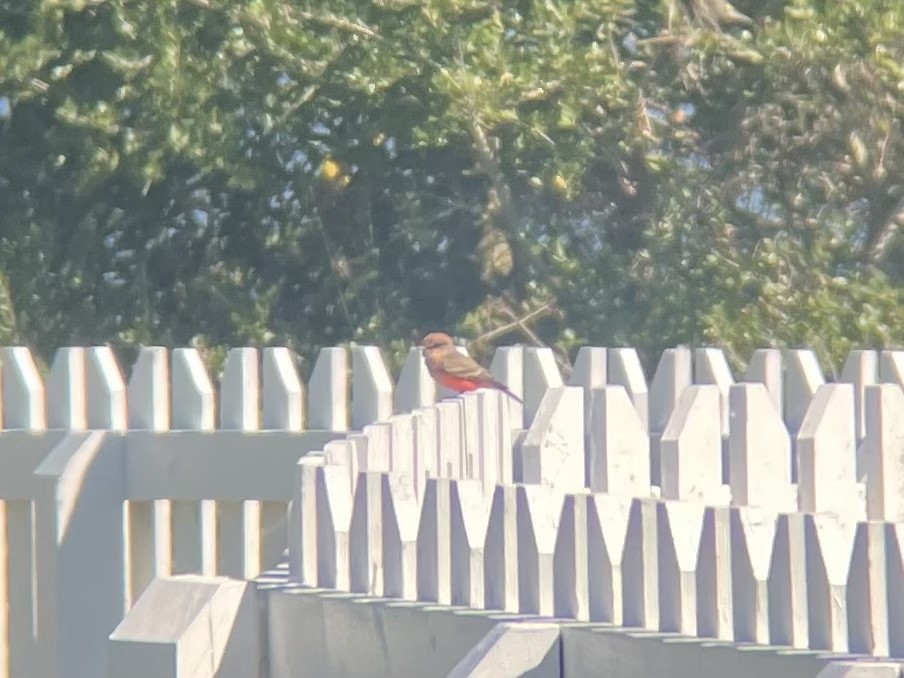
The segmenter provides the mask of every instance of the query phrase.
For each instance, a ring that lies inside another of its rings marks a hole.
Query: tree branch
[[[307,11],[300,11],[298,14],[301,19],[308,22],[321,24],[333,28],[365,37],[370,39],[376,37],[377,33],[372,29],[365,25],[329,14],[317,14]]]
[[[518,318],[507,306],[503,306],[502,312],[514,319],[512,322],[489,331],[469,342],[469,344],[477,344],[485,341],[488,342],[513,330],[518,329],[533,342],[538,346],[545,346],[545,344],[531,331],[526,327],[526,323],[550,311],[550,304],[545,304],[520,318]]]
[[[897,201],[885,220],[881,228],[877,229],[870,239],[866,252],[869,261],[874,264],[879,264],[884,260],[889,248],[899,230],[904,224],[904,196]]]
[[[503,303],[500,308],[501,313],[511,318],[512,322],[485,333],[468,344],[474,344],[484,341],[490,341],[495,338],[517,329],[533,346],[545,348],[549,346],[526,324],[529,322],[550,313],[554,310],[551,303],[546,303],[521,317],[517,316],[512,309]],[[572,367],[568,357],[552,346],[556,363],[566,379],[571,375]]]

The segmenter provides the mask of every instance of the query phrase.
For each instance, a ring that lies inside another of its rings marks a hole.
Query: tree
[[[631,344],[651,351],[680,342],[724,344],[742,361],[753,346],[807,342],[833,362],[852,344],[884,345],[902,340],[902,139],[900,117],[904,12],[890,1],[736,3],[666,0],[383,2],[303,2],[199,0],[141,4],[120,0],[0,3],[0,270],[6,271],[17,336],[46,354],[60,344],[110,341],[126,349],[145,342],[204,346],[280,343],[306,350],[347,340],[380,342],[399,356],[406,343],[428,329],[451,328],[480,341],[475,348],[526,337],[556,346],[564,357],[578,343]]]

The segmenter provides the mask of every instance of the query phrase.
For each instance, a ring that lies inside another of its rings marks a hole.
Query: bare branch
[[[871,239],[871,243],[868,247],[866,252],[869,260],[874,264],[878,264],[883,261],[889,249],[889,246],[894,240],[901,227],[904,226],[904,196],[897,201],[894,207],[890,212],[883,225],[875,234]]]
[[[363,24],[329,14],[325,13],[315,13],[307,11],[299,11],[298,16],[305,21],[319,24],[361,36],[369,39],[377,37],[377,33],[369,27]]]
[[[518,329],[539,346],[546,346],[538,337],[528,330],[529,334],[524,331],[526,329],[525,324],[536,318],[548,313],[551,309],[549,304],[545,304],[520,318],[518,318],[507,306],[503,306],[502,312],[513,318],[512,322],[489,331],[469,342],[469,344],[476,344],[493,341],[497,337],[502,336],[513,330]]]
[[[517,329],[534,347],[549,347],[526,323],[553,312],[554,308],[549,302],[521,317],[519,317],[505,304],[501,304],[499,312],[511,318],[512,322],[488,332],[469,343],[477,343],[483,341],[489,341],[510,331]],[[565,353],[552,346],[553,353],[557,364],[566,379],[570,376],[572,369],[570,361]]]

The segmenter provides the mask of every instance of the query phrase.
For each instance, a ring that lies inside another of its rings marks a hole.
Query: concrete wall
[[[518,616],[398,601],[390,601],[328,591],[289,588],[268,593],[267,620],[269,674],[271,678],[321,678],[327,676],[364,677],[381,676],[445,676],[499,621],[512,619]]]
[[[287,588],[268,592],[268,654],[271,678],[371,678],[375,676],[446,676],[498,623],[545,621],[531,615],[502,614],[364,597],[321,590]],[[753,646],[742,647],[738,645],[603,625],[567,623],[561,626],[561,669],[555,675],[570,678],[638,678],[646,675],[661,678],[704,678],[781,676],[785,678],[813,678],[829,663],[840,656]]]
[[[780,676],[787,678],[900,678],[900,664],[877,662],[874,658],[719,641],[598,624],[559,621],[521,615],[385,599],[302,587],[287,582],[286,568],[264,574],[256,583],[257,595],[249,599],[242,581],[186,576],[155,581],[110,638],[109,651],[109,678],[259,676],[263,678],[353,678],[427,676],[476,677],[590,678],[602,675],[613,678],[687,678]],[[247,604],[256,599],[256,610]]]
[[[107,649],[107,670],[92,675],[106,675],[112,678],[175,678],[179,676],[197,678],[252,678],[260,673],[260,656],[259,613],[255,585],[250,582],[192,575],[156,579],[152,582],[126,617],[111,634]]]
[[[601,675],[601,669],[607,678],[637,678],[641,676],[655,676],[659,678],[760,678],[766,676],[781,676],[785,678],[813,678],[827,665],[840,657],[810,652],[751,645],[743,646],[733,643],[723,643],[671,634],[594,625],[567,625],[562,627],[563,661],[563,676],[570,678],[590,678]]]

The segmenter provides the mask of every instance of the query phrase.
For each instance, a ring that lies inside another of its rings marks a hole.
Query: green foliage
[[[0,272],[0,340],[26,342],[45,354],[60,345],[110,341],[125,348],[147,343],[200,346],[216,360],[225,345],[283,343],[306,351],[343,341],[379,341],[399,361],[407,344],[429,329],[450,328],[480,340],[474,348],[523,339],[554,344],[563,357],[582,342],[635,345],[651,351],[681,342],[725,344],[740,363],[759,345],[808,344],[833,363],[852,345],[887,345],[903,341],[904,183],[904,10],[891,0],[739,2],[736,10],[717,0],[524,0],[492,4],[470,0],[304,2],[197,0],[137,3],[120,0],[0,0]]]
[[[16,343],[18,338],[17,333],[15,313],[10,292],[8,283],[5,276],[0,271],[0,343],[7,345]]]

